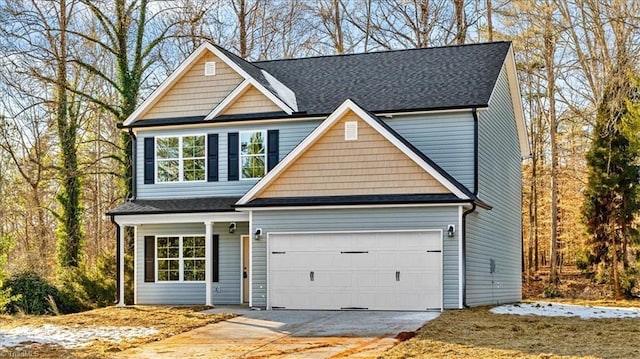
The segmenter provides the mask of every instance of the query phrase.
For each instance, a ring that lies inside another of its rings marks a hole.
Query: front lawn
[[[199,327],[233,317],[233,314],[204,314],[199,312],[207,307],[171,307],[149,306],[135,306],[122,308],[110,307],[74,314],[55,316],[0,316],[0,358],[23,357],[52,358],[108,358],[117,352],[149,342],[155,341]],[[3,334],[5,343],[15,339],[17,333],[22,333],[28,340],[17,346],[3,347]],[[91,337],[92,329],[96,337],[103,335],[103,339],[89,340],[86,344],[68,345],[73,341]],[[43,337],[40,343],[35,340],[40,332],[52,332],[47,338]],[[110,338],[104,336],[105,332],[113,333]],[[123,339],[113,340],[118,335],[123,336]],[[65,336],[72,338],[72,340],[65,340]]]
[[[579,358],[640,358],[640,347],[636,345],[640,332],[640,319],[581,319],[574,317],[553,317],[492,314],[487,307],[454,311],[446,311],[436,319],[428,323],[416,333],[415,337],[399,344],[384,354],[383,358]]]

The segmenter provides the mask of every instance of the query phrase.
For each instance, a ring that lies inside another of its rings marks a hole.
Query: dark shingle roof
[[[146,214],[181,213],[218,212],[227,212],[234,211],[233,205],[239,200],[239,197],[206,197],[202,198],[185,198],[152,200],[135,200],[129,201],[106,213],[109,215],[123,215]]]
[[[487,105],[510,46],[509,42],[490,43],[357,54],[257,62],[253,64],[264,69],[295,92],[299,110],[312,114],[329,114],[349,97],[367,110],[377,112],[390,111],[479,107]]]

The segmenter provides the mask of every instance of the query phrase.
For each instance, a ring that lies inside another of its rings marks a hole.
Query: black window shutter
[[[144,251],[145,255],[144,274],[144,282],[155,282],[155,236],[144,236]]]
[[[217,234],[213,234],[212,239],[212,281],[215,282],[219,282],[219,235]]]
[[[228,133],[228,169],[227,167],[229,181],[235,181],[239,180],[239,133]]]
[[[209,182],[218,181],[218,134],[208,134],[208,142],[207,146],[208,148],[207,161],[208,175],[207,179]]]
[[[278,164],[279,160],[279,130],[268,130],[267,133],[267,170],[270,171]]]
[[[154,184],[154,154],[155,150],[154,145],[154,137],[145,137],[144,140],[144,184]]]

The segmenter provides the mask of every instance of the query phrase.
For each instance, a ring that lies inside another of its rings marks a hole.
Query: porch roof
[[[185,198],[163,199],[138,199],[127,201],[121,205],[107,213],[107,215],[115,216],[128,215],[155,214],[184,213],[224,212],[231,212],[235,211],[233,206],[241,197],[201,197],[199,198]]]

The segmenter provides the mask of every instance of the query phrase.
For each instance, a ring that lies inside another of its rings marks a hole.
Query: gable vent
[[[205,71],[204,75],[207,76],[214,76],[216,71],[216,63],[214,62],[206,62],[205,65]]]
[[[353,141],[358,139],[358,122],[356,121],[346,121],[345,124],[345,140],[348,141]]]

